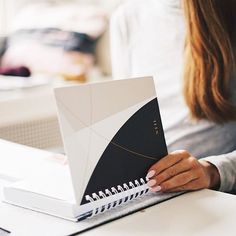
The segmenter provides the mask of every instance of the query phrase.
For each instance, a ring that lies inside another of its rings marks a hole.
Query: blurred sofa
[[[97,7],[98,11],[103,10],[107,17],[109,20],[109,18],[118,5],[127,0],[114,0],[110,1],[106,0],[43,0],[18,0],[17,2],[14,0],[7,0],[6,3],[6,7],[11,9],[11,15],[7,14],[11,19],[7,20],[10,30],[10,32],[14,32],[18,30],[30,28],[29,29],[35,28],[35,25],[39,24],[39,27],[47,27],[51,28],[61,26],[68,30],[76,31],[81,29],[81,20],[78,16],[82,13],[83,16],[83,10],[81,11],[78,6],[84,7],[85,6],[92,6]],[[96,56],[96,61],[99,66],[104,74],[109,75],[111,74],[110,64],[109,49],[109,29],[107,28],[106,32],[100,37],[97,45]],[[71,11],[72,16],[66,27],[66,20],[63,19],[68,17],[68,13]],[[15,48],[14,49],[9,61],[12,61],[12,58],[17,58],[14,56]],[[49,13],[50,9],[55,12],[50,17]],[[60,8],[61,5],[63,9],[58,9],[58,15],[55,11],[56,8]],[[30,11],[26,11],[29,7],[33,13],[30,16]],[[46,5],[46,7],[50,8],[49,11],[41,6]],[[36,12],[44,12],[43,17]],[[67,9],[69,5],[72,5],[71,9]],[[44,23],[48,20],[49,21],[48,25]],[[58,20],[60,24],[54,24]],[[76,25],[78,21],[79,26]],[[76,13],[76,8],[78,10]],[[82,31],[84,30],[82,26]],[[22,58],[25,60],[27,58]],[[94,23],[96,24],[96,20]]]
[[[57,117],[57,113],[52,90],[53,90],[53,85],[48,86],[31,90],[4,92],[0,92],[0,138],[31,146],[38,148],[54,150],[63,146]],[[91,73],[97,80],[101,80],[104,78],[111,78],[111,74],[109,42],[109,26],[98,40],[95,54],[96,58],[96,67],[95,71],[99,70],[99,73]],[[112,15],[112,13],[120,3],[126,0],[77,0],[78,3],[85,4],[92,3],[101,7],[107,12],[108,18]],[[25,4],[33,2],[37,0],[20,0],[14,5],[17,9],[21,9]],[[66,1],[68,0],[52,0],[53,3]],[[14,1],[16,0],[8,0],[9,4]]]

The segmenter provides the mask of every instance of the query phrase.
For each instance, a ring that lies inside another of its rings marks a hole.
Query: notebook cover
[[[82,200],[82,204],[86,204],[85,196],[93,193],[97,193],[102,190],[109,189],[125,183],[134,182],[134,180],[138,180],[145,177],[150,166],[167,154],[167,151],[162,126],[158,106],[157,98],[155,98],[147,103],[128,119],[126,123],[120,128],[103,153],[92,174],[89,181]]]
[[[68,157],[77,204],[86,204],[85,196],[126,183],[144,178],[150,166],[167,154],[167,150],[161,121],[153,78],[151,77],[101,82],[60,88],[55,89],[55,95],[57,103],[60,123],[66,153]]]

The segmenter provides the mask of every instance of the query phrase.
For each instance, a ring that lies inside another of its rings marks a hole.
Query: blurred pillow
[[[26,66],[34,73],[45,73],[53,75],[62,75],[67,79],[71,79],[86,80],[85,75],[95,62],[94,53],[97,40],[104,31],[106,26],[106,20],[105,15],[98,11],[96,7],[66,4],[56,6],[48,4],[34,4],[22,10],[16,17],[12,33],[8,39],[7,49],[2,58],[1,67],[11,67]],[[43,12],[43,14],[38,14],[38,12]]]

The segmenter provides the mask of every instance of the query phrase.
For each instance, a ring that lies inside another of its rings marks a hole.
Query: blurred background
[[[111,79],[111,73],[109,43],[109,21],[113,11],[126,0],[0,0],[0,138],[42,149],[60,151],[63,146],[59,129],[53,92],[53,88],[61,85],[83,83],[89,81],[98,81]]]

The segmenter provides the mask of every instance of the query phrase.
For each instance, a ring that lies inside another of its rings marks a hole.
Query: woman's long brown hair
[[[236,26],[236,0],[182,0],[186,18],[187,24],[185,55],[184,88],[184,97],[194,119],[206,119],[217,123],[221,123],[236,120],[236,109],[231,100],[230,95],[230,78],[235,68],[235,47],[236,40],[235,36]]]

